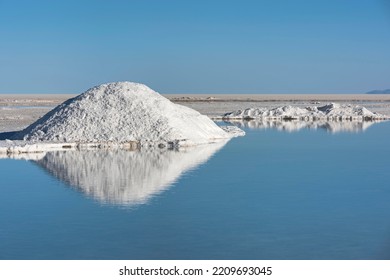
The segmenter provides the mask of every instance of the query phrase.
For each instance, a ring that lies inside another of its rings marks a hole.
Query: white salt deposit
[[[245,134],[245,132],[241,129],[238,127],[234,125],[232,126],[222,126],[221,128],[228,133],[234,137],[237,136],[244,136]]]
[[[55,108],[30,126],[15,135],[12,139],[17,139],[36,142],[40,141],[61,143],[76,142],[92,143],[99,142],[112,142],[117,143],[136,142],[143,146],[155,146],[159,145],[178,146],[188,146],[213,142],[219,139],[226,139],[243,134],[243,132],[239,133],[236,128],[231,134],[229,129],[223,130],[207,117],[192,109],[181,105],[175,104],[143,84],[127,82],[118,82],[97,86],[74,98],[68,100]]]
[[[221,118],[226,119],[258,119],[273,120],[294,119],[307,121],[318,120],[326,120],[330,121],[343,120],[357,120],[361,121],[366,120],[382,120],[387,119],[390,117],[372,112],[363,107],[346,104],[341,104],[331,103],[323,106],[313,106],[302,108],[291,106],[284,106],[271,109],[261,108],[250,108],[243,110],[239,110],[224,114]]]

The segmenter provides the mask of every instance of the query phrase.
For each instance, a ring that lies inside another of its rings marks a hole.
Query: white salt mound
[[[285,119],[310,120],[327,120],[331,121],[354,120],[360,121],[367,120],[381,120],[388,119],[389,117],[379,114],[370,111],[364,107],[344,104],[331,103],[323,106],[300,108],[299,107],[287,106],[279,107],[271,109],[261,108],[250,108],[227,113],[222,116],[223,119],[261,119],[268,120],[266,119],[280,120]]]
[[[100,85],[90,89],[80,95],[61,104],[13,138],[28,141],[73,142],[137,142],[144,146],[163,144],[179,146],[185,146],[212,142],[218,139],[225,139],[237,136],[237,132],[231,133],[220,128],[209,118],[190,108],[173,103],[148,87],[142,84],[127,82],[119,82]]]

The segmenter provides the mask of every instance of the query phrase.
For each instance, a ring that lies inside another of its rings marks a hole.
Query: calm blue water
[[[50,153],[37,161],[0,159],[0,259],[390,259],[390,122],[373,125],[364,132],[331,133],[324,129],[305,129],[291,133],[274,129],[246,129],[247,135],[223,144],[181,152],[156,153],[87,151],[83,152]]]

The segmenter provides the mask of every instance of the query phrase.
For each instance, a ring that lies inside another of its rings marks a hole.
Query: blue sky
[[[201,1],[139,0],[85,1],[81,0],[55,1],[36,1],[0,0],[0,93],[80,93],[92,86],[106,82],[127,80],[144,83],[162,93],[361,93],[374,89],[390,88],[390,0],[315,0]]]

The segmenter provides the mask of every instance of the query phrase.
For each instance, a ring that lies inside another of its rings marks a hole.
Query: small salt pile
[[[284,106],[271,109],[261,108],[248,108],[244,110],[239,110],[227,113],[220,117],[223,119],[249,119],[276,120],[293,119],[305,121],[321,120],[332,121],[364,121],[385,120],[390,118],[387,116],[372,112],[364,107],[345,104],[330,103],[323,106],[301,108],[292,106]]]

